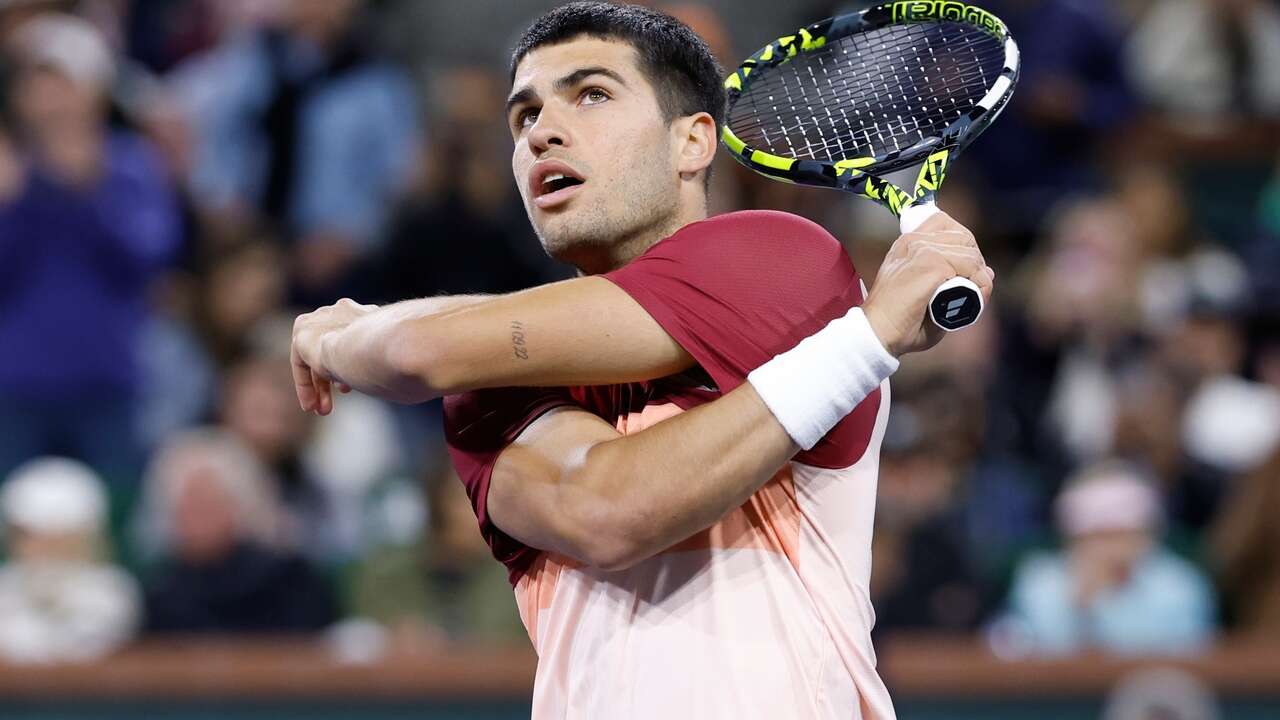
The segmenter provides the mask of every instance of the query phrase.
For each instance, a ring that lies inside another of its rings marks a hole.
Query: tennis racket
[[[777,180],[849,191],[874,200],[899,217],[902,232],[911,232],[937,211],[935,197],[951,161],[994,120],[1010,99],[1019,74],[1019,50],[1002,21],[979,7],[951,0],[915,0],[881,3],[861,11],[820,21],[772,42],[746,60],[726,80],[728,107],[721,139],[736,159],[758,173]],[[940,285],[929,304],[931,319],[943,330],[955,331],[976,321],[984,308],[979,290],[969,279],[956,277]],[[885,177],[911,177],[910,169],[918,167],[910,193]]]

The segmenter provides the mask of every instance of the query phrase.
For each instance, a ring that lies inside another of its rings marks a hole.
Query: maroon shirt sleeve
[[[479,523],[481,533],[495,558],[506,565],[514,582],[536,555],[536,551],[508,535],[492,523],[487,511],[487,498],[493,469],[501,452],[516,439],[525,428],[544,413],[557,407],[575,404],[566,390],[543,388],[503,388],[476,391],[445,397],[444,414],[446,442],[455,468],[464,485]]]
[[[858,274],[838,241],[816,223],[795,215],[772,211],[746,211],[720,216],[686,226],[622,268],[605,275],[642,305],[715,381],[721,393],[727,393],[743,382],[750,371],[790,348],[863,300]],[[810,465],[837,468],[850,466],[865,453],[879,406],[878,389],[812,449],[795,459]]]

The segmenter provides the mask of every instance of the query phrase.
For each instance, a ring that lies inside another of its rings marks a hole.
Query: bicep
[[[571,477],[582,467],[589,450],[597,444],[621,437],[620,433],[594,414],[577,408],[561,407],[548,412],[526,428],[516,440],[502,452],[493,468],[487,499],[487,512],[494,525],[513,538],[530,547],[558,552],[581,559],[583,546],[590,540],[579,531],[582,526],[574,509],[591,505],[580,496],[589,490],[573,483]]]
[[[648,380],[680,372],[694,365],[694,360],[639,303],[617,285],[598,276],[568,280],[502,296],[421,321],[413,336],[432,365],[430,372],[442,392],[451,393],[482,388],[514,386],[554,386],[610,384]]]

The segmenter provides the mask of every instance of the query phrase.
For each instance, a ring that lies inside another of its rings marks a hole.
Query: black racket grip
[[[955,277],[939,285],[929,304],[929,312],[932,320],[938,327],[947,332],[953,332],[973,324],[981,315],[984,309],[984,305],[981,293],[976,285],[967,278]]]

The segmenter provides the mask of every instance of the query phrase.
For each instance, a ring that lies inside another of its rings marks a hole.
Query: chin
[[[551,257],[565,262],[574,263],[575,258],[580,258],[583,250],[600,246],[602,231],[601,227],[586,227],[579,219],[557,215],[534,227],[545,251]]]
[[[601,244],[591,239],[572,237],[551,237],[543,236],[541,240],[543,248],[547,255],[555,259],[581,268],[588,256],[592,254],[592,250]]]

